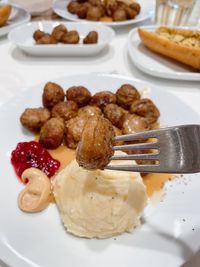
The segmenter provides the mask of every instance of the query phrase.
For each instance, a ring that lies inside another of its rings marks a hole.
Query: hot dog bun
[[[0,9],[0,27],[5,25],[10,15],[12,7],[9,5],[3,5],[5,6],[1,6]]]
[[[166,27],[160,27],[154,32],[147,31],[141,28],[138,29],[138,31],[140,38],[146,47],[155,52],[165,56],[169,57],[194,68],[200,70],[200,31],[196,31],[181,29],[174,29]]]

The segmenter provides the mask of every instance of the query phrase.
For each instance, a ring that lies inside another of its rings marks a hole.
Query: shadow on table
[[[0,261],[0,266],[3,267],[9,267],[9,265],[8,265],[1,260]]]
[[[7,35],[3,36],[0,36],[0,45],[3,44],[8,43],[6,42],[10,42],[9,41],[7,37]]]
[[[19,49],[15,47],[15,48],[11,50],[11,55],[16,61],[20,61],[26,64],[38,64],[38,63],[42,64],[46,64],[50,62],[61,64],[59,63],[65,63],[78,64],[81,62],[84,64],[90,64],[91,62],[95,62],[100,63],[108,60],[113,57],[114,53],[115,52],[113,47],[111,46],[107,46],[99,53],[95,55],[85,56],[59,56],[61,57],[55,56],[57,57],[51,56],[52,57],[46,56],[32,56],[27,54],[23,52]]]

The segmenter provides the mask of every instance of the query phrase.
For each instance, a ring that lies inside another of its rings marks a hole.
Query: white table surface
[[[50,80],[68,74],[72,74],[93,72],[116,73],[129,76],[163,86],[163,90],[168,90],[178,97],[200,115],[200,82],[175,81],[155,78],[147,75],[138,70],[130,61],[127,53],[126,44],[128,31],[132,29],[133,26],[129,26],[116,30],[116,37],[110,47],[97,56],[88,58],[73,57],[69,58],[37,58],[28,56],[24,54],[11,44],[6,37],[0,38],[0,105],[19,92],[23,90],[27,90],[32,86],[42,82]],[[197,253],[190,262],[185,264],[184,267],[200,267],[200,253]],[[8,266],[0,261],[0,266],[3,267]],[[145,24],[150,24],[150,21],[146,21]]]

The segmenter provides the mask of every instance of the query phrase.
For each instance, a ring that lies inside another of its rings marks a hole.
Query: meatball
[[[91,94],[88,89],[83,86],[73,86],[69,88],[68,88],[66,92],[67,99],[76,102],[80,107],[83,106],[87,105],[90,102],[91,98]]]
[[[133,19],[137,16],[137,12],[135,11],[136,10],[130,7],[127,7],[126,10],[126,14],[128,19]]]
[[[20,121],[23,126],[29,130],[33,132],[38,132],[43,125],[50,117],[50,113],[48,109],[44,108],[27,108],[22,114],[20,118]]]
[[[78,110],[78,115],[88,116],[88,117],[92,116],[96,116],[100,115],[99,116],[103,115],[100,108],[99,108],[95,106],[88,106],[90,105],[83,107]]]
[[[33,37],[36,42],[46,34],[45,32],[38,30],[36,30],[33,35]]]
[[[85,19],[87,15],[88,9],[89,7],[87,5],[83,4],[81,4],[77,10],[76,15],[77,13],[77,16],[81,19]]]
[[[58,84],[51,82],[49,82],[45,85],[42,97],[44,107],[51,109],[54,105],[60,102],[64,101],[64,97],[65,97],[64,91],[61,86],[58,85]]]
[[[125,10],[120,8],[121,9],[117,9],[117,10],[113,12],[112,18],[113,16],[113,21],[123,21],[127,19],[126,11]]]
[[[118,9],[118,4],[115,0],[114,2],[108,4],[106,8],[106,12],[108,16],[112,16],[114,12]]]
[[[96,31],[93,31],[89,32],[87,36],[83,39],[83,43],[86,44],[94,44],[98,42],[98,33]]]
[[[113,127],[115,135],[115,136],[119,136],[122,135],[122,131],[118,128],[114,126]],[[119,145],[123,145],[125,143],[122,141],[114,141],[114,145],[119,146]]]
[[[129,84],[124,84],[118,89],[116,93],[117,103],[121,106],[126,109],[129,109],[132,103],[137,100],[140,99],[140,95],[136,88],[133,86]]]
[[[150,127],[147,121],[147,120],[142,117],[136,115],[130,114],[126,114],[123,124],[122,129],[123,134],[131,134],[148,130],[150,129]]]
[[[76,155],[76,159],[79,165],[84,168],[89,170],[98,169],[103,169],[110,161],[111,156],[114,154],[113,148],[112,150],[113,144],[114,132],[112,124],[108,120],[101,116],[93,116],[87,121],[85,125],[83,130],[81,139],[78,145]]]
[[[90,102],[91,105],[93,105],[97,106],[102,109],[103,109],[107,106],[106,105],[113,103],[115,104],[116,102],[116,95],[109,91],[102,91],[100,92],[95,94],[92,98]]]
[[[129,6],[133,9],[137,12],[138,15],[140,13],[141,7],[138,3],[133,3],[129,5]]]
[[[107,119],[114,125],[119,128],[121,128],[123,124],[124,116],[127,112],[127,111],[115,104],[108,104],[104,109],[104,114]]]
[[[101,6],[102,4],[101,0],[88,0],[88,4],[89,3],[93,6]]]
[[[80,5],[77,1],[73,1],[69,2],[69,4],[67,5],[67,9],[70,13],[75,14],[76,14],[78,9]]]
[[[102,15],[102,8],[98,6],[92,6],[88,8],[88,10],[86,18],[87,20],[98,21],[99,21]]]
[[[74,31],[70,31],[66,33],[62,36],[61,41],[62,42],[66,44],[78,44],[80,39],[79,34],[76,30],[72,30]]]
[[[63,141],[65,129],[64,121],[60,118],[52,118],[46,122],[42,127],[40,132],[40,136],[39,141],[42,146],[47,149],[55,149],[59,146],[60,146]]]
[[[49,34],[45,33],[41,38],[36,41],[36,44],[45,44],[43,45],[48,44],[57,44],[57,40],[52,36]]]
[[[59,117],[64,119],[65,121],[70,119],[76,116],[78,111],[78,107],[76,103],[73,101],[69,101],[65,102],[60,102],[53,107],[52,112],[52,117]]]
[[[149,123],[153,123],[157,121],[160,115],[160,113],[158,109],[155,105],[150,99],[145,98],[136,101],[131,105],[130,110],[131,113],[134,113],[142,117],[146,118]]]
[[[68,147],[72,149],[74,149],[77,147],[78,143],[81,139],[82,133],[84,126],[88,119],[88,116],[80,115],[81,116],[77,116],[71,119],[66,122],[66,127],[65,142]]]
[[[61,41],[62,38],[65,33],[67,33],[67,28],[62,24],[60,24],[54,28],[52,32],[52,35],[58,42]]]

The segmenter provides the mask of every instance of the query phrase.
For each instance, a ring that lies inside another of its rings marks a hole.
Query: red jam
[[[31,167],[34,167],[39,169],[46,173],[47,176],[50,177],[54,175],[59,168],[60,167],[60,163],[59,161],[52,158],[48,151],[41,146],[38,142],[34,141],[29,141],[31,142],[22,142],[18,143],[16,149],[12,151],[11,158],[11,162],[13,166],[18,177],[21,178],[21,176],[24,170]]]

